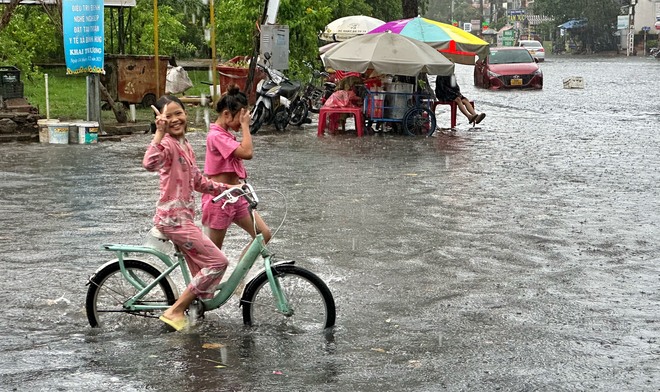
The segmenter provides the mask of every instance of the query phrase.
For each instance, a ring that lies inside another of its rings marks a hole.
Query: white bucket
[[[78,125],[82,120],[74,120],[73,122],[69,123],[69,144],[78,144],[79,140]]]
[[[48,128],[49,142],[51,144],[68,144],[69,140],[69,123],[57,122],[59,123],[54,123],[48,124]]]
[[[59,123],[59,119],[38,119],[37,122],[39,130],[39,142],[45,144],[49,143],[49,125]]]
[[[98,130],[99,126],[98,122],[92,121],[82,121],[77,123],[78,133],[78,144],[90,144],[97,143],[98,139]]]

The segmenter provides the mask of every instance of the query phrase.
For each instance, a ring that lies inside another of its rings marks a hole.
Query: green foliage
[[[480,19],[479,9],[472,6],[472,2],[468,0],[439,0],[429,4],[428,10],[425,16],[430,19],[445,23],[451,24],[453,19],[459,22],[468,22],[474,19]],[[452,11],[452,1],[454,6]]]
[[[62,51],[62,37],[50,21],[47,15],[38,7],[21,5],[17,7],[8,26],[0,32],[0,64],[7,65],[14,65],[22,71],[22,75],[27,78],[38,75],[38,70],[33,67],[34,63],[47,61],[56,58],[62,58],[57,53]]]
[[[356,15],[367,15],[375,18],[382,19],[380,9],[376,8],[379,2],[372,0],[341,0],[332,2],[333,4],[328,4],[332,6],[332,14],[330,19],[328,22],[345,16]],[[400,10],[401,4],[401,0],[392,0],[398,2]],[[379,3],[391,2],[389,0],[384,0]],[[386,12],[386,8],[381,9]]]
[[[304,64],[309,63],[318,65],[318,35],[332,18],[332,11],[333,1],[309,0],[281,0],[277,19],[278,23],[289,27],[290,69],[287,74],[302,78],[309,72],[309,68]],[[252,53],[254,46],[254,37],[257,21],[261,18],[263,10],[263,0],[221,0],[218,8],[216,50],[225,60],[238,56],[246,56]]]
[[[196,50],[191,44],[180,39],[185,33],[185,27],[181,21],[183,18],[182,10],[176,9],[165,3],[159,3],[158,9],[159,47],[159,54],[164,55],[170,55],[175,54],[181,57],[189,57],[184,55]],[[137,5],[131,13],[132,20],[129,28],[127,31],[127,36],[129,43],[126,48],[129,54],[154,54],[154,25],[153,4],[153,0],[138,0]],[[112,49],[109,40],[109,34],[106,34],[106,52],[110,53]],[[109,15],[106,11],[106,25],[109,26]]]
[[[402,19],[403,15],[402,4],[402,0],[365,0],[366,3],[371,6],[372,10],[372,14],[366,14],[387,22],[394,20]],[[347,14],[353,14],[351,11]]]
[[[220,54],[222,58],[227,59],[237,56],[243,56],[250,55],[253,50],[255,29],[258,21],[261,17],[263,10],[263,0],[218,0],[215,5],[216,15],[216,51]]]
[[[586,44],[587,48],[593,49],[598,46],[612,46],[614,42],[613,34],[615,30],[615,24],[617,16],[620,12],[620,2],[617,0],[537,0],[534,5],[536,13],[546,15],[552,17],[557,24],[565,22],[571,19],[578,19],[585,18],[588,22],[586,28],[570,30],[570,34],[574,35],[579,40]]]

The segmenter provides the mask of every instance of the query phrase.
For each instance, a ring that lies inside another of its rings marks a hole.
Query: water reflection
[[[657,154],[660,101],[639,99],[657,94],[660,63],[634,59],[551,58],[542,65],[546,82],[543,92],[493,92],[473,89],[470,68],[456,67],[462,91],[489,115],[480,129],[472,129],[461,119],[456,132],[440,132],[425,140],[386,135],[358,139],[352,134],[317,139],[315,129],[260,133],[255,137],[256,159],[247,165],[253,185],[285,192],[290,216],[271,246],[280,258],[291,258],[321,276],[333,291],[338,307],[338,326],[331,335],[290,335],[244,328],[237,301],[207,315],[190,334],[175,334],[157,323],[136,331],[89,329],[83,308],[87,277],[111,255],[99,249],[102,243],[143,243],[149,230],[157,193],[156,178],[139,167],[149,135],[136,135],[117,143],[101,143],[95,146],[45,146],[34,144],[0,144],[0,194],[2,198],[0,257],[4,279],[0,299],[8,305],[0,322],[0,379],[18,390],[179,390],[183,391],[384,390],[529,390],[542,389],[649,390],[659,375],[653,353],[659,352],[652,291],[657,270],[660,166]],[[276,195],[262,194],[262,215],[271,223],[282,218],[283,205]],[[226,240],[228,257],[235,261],[248,239],[239,231],[230,231]],[[585,76],[585,90],[564,91],[561,81],[564,76]],[[190,134],[191,141],[202,163],[205,134]],[[438,114],[440,125],[450,122],[444,112]]]

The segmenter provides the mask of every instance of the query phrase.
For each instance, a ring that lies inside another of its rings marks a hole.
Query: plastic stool
[[[340,114],[350,114],[354,116],[355,120],[357,134],[358,138],[363,136],[364,117],[362,112],[362,108],[358,107],[348,107],[340,108],[322,107],[319,112],[317,136],[320,137],[324,135],[327,120],[330,119],[330,125],[329,130],[333,133],[336,129],[337,121],[336,116]]]
[[[451,123],[451,127],[453,130],[456,126],[457,122],[457,103],[454,101],[434,101],[432,104],[433,113],[435,113],[436,106],[441,105],[449,105],[450,107]],[[470,101],[470,103],[473,107],[474,109],[474,101]]]

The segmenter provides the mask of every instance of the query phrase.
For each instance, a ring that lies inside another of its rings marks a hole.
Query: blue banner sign
[[[104,5],[103,0],[62,0],[62,9],[64,46],[67,74],[77,74],[86,72],[93,73],[103,73],[104,61]]]

